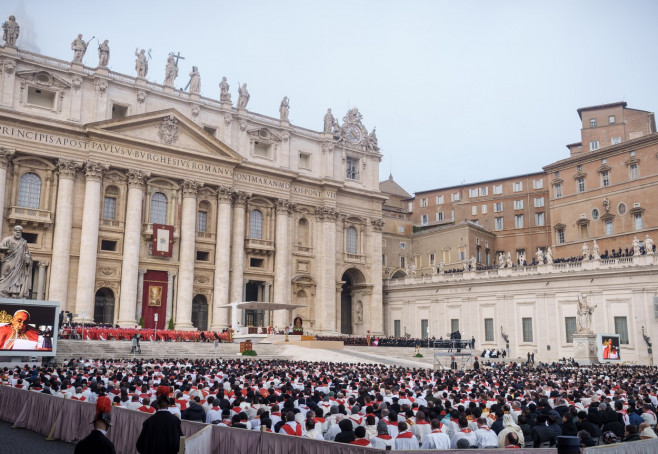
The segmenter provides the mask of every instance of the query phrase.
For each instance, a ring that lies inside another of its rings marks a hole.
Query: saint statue
[[[238,109],[246,109],[246,107],[249,101],[250,97],[250,95],[247,89],[247,84],[243,83],[242,87],[238,87],[238,92],[239,94],[238,101],[237,105]]]
[[[513,266],[512,257],[511,259],[511,254],[508,250],[506,257],[506,265],[509,269],[510,268]]]
[[[104,40],[104,42],[100,44],[99,45],[98,49],[99,59],[99,67],[107,67],[109,62],[110,54],[110,49],[108,44],[109,40]]]
[[[22,238],[23,227],[18,225],[13,228],[13,235],[5,238],[0,243],[0,253],[4,253],[1,263],[0,274],[0,296],[14,298],[28,298],[30,293],[29,282],[32,272],[32,258],[26,240]]]
[[[19,36],[20,30],[19,24],[15,20],[15,16],[11,15],[7,21],[2,25],[3,33],[3,38],[6,42],[6,46],[16,47],[16,42]]]
[[[379,151],[378,142],[378,140],[376,134],[376,128],[373,128],[367,139],[367,147],[370,151],[374,151],[375,152]]]
[[[646,254],[653,255],[654,253],[653,249],[654,245],[654,243],[651,237],[647,234],[646,233],[645,240],[645,248]]]
[[[73,40],[71,44],[71,48],[74,52],[73,59],[73,63],[78,63],[82,64],[82,60],[86,52],[88,44],[82,38],[82,34],[78,34],[77,38]]]
[[[288,121],[289,117],[289,100],[287,96],[285,96],[281,102],[279,111],[280,113],[280,119],[286,121]]]
[[[590,256],[590,251],[588,246],[587,243],[583,243],[582,250],[582,256],[583,260],[589,260]]]
[[[178,75],[178,68],[176,64],[175,58],[173,53],[170,53],[167,60],[165,71],[165,77],[163,85],[172,87],[174,85],[174,81]]]
[[[546,255],[546,263],[549,264],[553,264],[553,260],[552,251],[551,247],[548,247]]]
[[[188,75],[190,75],[190,80],[189,89],[190,93],[199,94],[200,92],[200,74],[197,67],[193,66],[192,72]]]
[[[331,133],[332,131],[332,127],[335,119],[331,112],[331,111],[330,107],[324,117],[324,127],[323,132],[326,133]]]
[[[600,249],[596,241],[597,240],[593,240],[593,254],[592,252],[593,259],[597,260],[600,259]]]
[[[361,301],[358,301],[356,307],[356,322],[357,324],[361,324],[363,321],[363,305]]]
[[[148,61],[144,48],[139,51],[136,48],[135,54],[136,58],[135,65],[135,69],[139,78],[146,78],[148,71]]]
[[[586,334],[593,333],[591,326],[592,320],[592,315],[597,306],[595,305],[589,305],[587,295],[583,294],[578,296],[577,319],[577,329],[576,333],[581,334],[585,333]]]
[[[634,237],[632,244],[633,248],[633,254],[636,255],[636,256],[641,254],[639,240],[638,241],[637,237]]]
[[[544,255],[543,251],[539,248],[538,247],[536,254],[536,256],[538,264],[544,264]]]
[[[229,84],[227,83],[227,79],[226,77],[222,77],[222,79],[219,85],[220,91],[220,101],[223,102],[231,102],[231,95],[229,91]]]

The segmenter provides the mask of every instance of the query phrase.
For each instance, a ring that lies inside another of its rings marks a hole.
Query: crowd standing
[[[655,437],[658,378],[658,368],[645,366],[598,366],[580,367],[574,363],[531,366],[514,363],[465,371],[440,371],[391,367],[382,365],[273,360],[149,360],[117,361],[80,359],[68,361],[60,368],[24,366],[0,371],[2,385],[66,398],[94,402],[107,398],[112,405],[148,413],[167,412],[179,418],[247,430],[257,430],[385,449],[452,449],[464,447],[490,447],[509,448],[555,445],[558,435],[579,436],[582,446]],[[140,443],[145,443],[155,426],[145,425]],[[174,427],[170,417],[165,424]]]

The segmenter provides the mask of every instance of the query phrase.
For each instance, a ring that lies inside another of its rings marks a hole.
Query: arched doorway
[[[393,273],[393,274],[391,278],[394,279],[402,279],[407,277],[406,273],[402,270],[400,268]]]
[[[194,327],[201,331],[206,331],[208,327],[208,305],[206,297],[203,295],[196,295],[193,300],[192,305],[192,323]]]
[[[353,298],[352,291],[354,286],[365,283],[365,277],[357,268],[351,268],[345,271],[341,279],[344,282],[341,291],[341,309],[340,332],[343,334],[353,334],[353,312],[356,307],[356,303]]]
[[[98,324],[108,324],[113,325],[114,321],[114,315],[115,297],[113,291],[108,288],[101,288],[95,293],[94,314],[94,322]]]

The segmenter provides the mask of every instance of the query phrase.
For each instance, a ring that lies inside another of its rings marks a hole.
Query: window
[[[515,215],[515,228],[523,228],[524,226],[524,215],[520,214],[522,215]]]
[[[405,230],[404,226],[399,226],[398,229],[399,233],[404,233],[405,231]]]
[[[439,212],[437,213],[436,214],[436,221],[443,221],[444,219],[444,214],[443,212]]]
[[[257,156],[265,158],[271,158],[271,148],[272,148],[270,144],[267,144],[258,142],[254,142],[254,155]]]
[[[453,210],[451,210],[451,220],[454,221],[455,219],[455,211]]]
[[[639,174],[639,171],[638,164],[634,163],[629,165],[629,176],[630,180],[634,180],[638,178]]]
[[[503,193],[503,185],[501,184],[497,185],[494,185],[493,188],[493,194],[498,195]]]
[[[601,183],[602,187],[608,187],[610,184],[609,171],[604,171],[602,172],[601,173]]]
[[[128,116],[129,106],[126,105],[114,104],[112,106],[112,119],[119,119],[124,118]]]
[[[535,213],[535,222],[536,226],[544,226],[545,224],[545,217],[544,212],[537,212],[539,213]]]
[[[523,208],[523,200],[515,200],[514,203],[514,209],[517,210],[522,210]]]
[[[454,332],[459,331],[459,319],[452,319],[450,320],[451,324],[451,333]]]
[[[583,178],[577,178],[576,182],[577,192],[581,193],[585,191],[585,179]]]
[[[346,161],[346,178],[349,179],[354,180],[358,180],[358,160],[353,158],[347,158]]]
[[[485,318],[484,320],[485,336],[485,342],[494,342],[494,331],[493,318]]]
[[[495,220],[494,229],[497,230],[503,230],[503,217],[496,217]]]
[[[29,244],[37,244],[38,238],[38,234],[34,233],[29,233],[24,231],[22,235],[22,236],[26,241]]]
[[[103,219],[112,220],[116,218],[116,203],[117,199],[114,197],[108,197],[104,197],[103,212]]]
[[[310,247],[310,234],[309,223],[306,218],[301,218],[298,222],[297,234],[297,238],[296,238],[298,246],[306,247]],[[383,240],[384,245],[385,247],[385,240]]]
[[[401,249],[406,249],[406,242],[400,242],[400,244],[399,245]]]
[[[117,249],[117,243],[119,243],[115,240],[101,240],[101,244],[100,247],[101,251],[116,251]]]
[[[488,194],[488,187],[480,187],[478,191],[479,191],[479,196],[487,196]]]
[[[615,334],[618,334],[620,337],[620,344],[629,344],[629,340],[627,320],[627,316],[615,316],[614,319],[615,330]]]
[[[577,167],[577,171],[580,171],[578,172],[582,171],[583,168],[582,165],[578,165]]]
[[[561,198],[562,196],[561,184],[559,183],[554,185],[554,197],[557,198]]]
[[[435,255],[434,253],[430,253],[429,256],[429,263],[430,265],[434,265],[435,263]]]
[[[156,224],[166,224],[167,212],[167,199],[166,195],[160,192],[154,192],[151,198],[150,215],[150,222]]]
[[[423,214],[422,216],[421,214],[421,225],[427,225],[428,223],[428,216],[427,214]]]
[[[539,198],[534,198],[534,207],[544,207],[544,197],[537,197]]]
[[[17,202],[17,206],[33,209],[39,209],[40,205],[41,179],[37,174],[29,172],[22,175],[19,181],[19,185]]]
[[[400,258],[400,267],[402,268],[406,268],[406,257],[402,256]]]
[[[522,323],[523,341],[528,343],[533,342],[533,335],[532,318],[522,318]]]
[[[631,151],[630,154],[631,157],[635,157],[636,156],[636,152],[635,151]]]
[[[576,326],[576,317],[565,317],[565,327],[566,339],[566,343],[573,343],[573,335],[576,331],[577,327]]]
[[[598,209],[596,208],[595,207],[592,211],[592,219],[594,220],[598,220],[600,213]]]
[[[394,329],[393,327],[394,334],[393,332],[394,337],[398,338],[401,337],[401,322],[398,318],[398,320],[393,320]]]
[[[616,116],[612,115],[610,116],[609,116],[608,120],[610,125],[615,124],[615,117]]]
[[[382,266],[386,266],[387,262],[386,254],[382,254]]]
[[[611,140],[611,145],[614,145],[622,143],[620,142],[622,141],[620,136],[616,137],[612,137]]]
[[[260,259],[251,257],[253,258],[250,258],[250,267],[254,267],[263,268],[264,266],[264,259]],[[201,260],[203,259],[199,258],[199,253],[202,251],[198,251],[197,254],[197,260]],[[209,261],[209,257],[208,259],[202,260],[205,261]]]
[[[347,228],[346,235],[346,252],[349,254],[357,254],[357,231],[355,227],[351,226]]]
[[[210,253],[207,251],[196,251],[196,260],[199,261],[210,261]],[[258,259],[251,259],[250,262],[250,266],[259,266],[254,264],[253,260],[260,260]]]
[[[205,211],[198,211],[197,216],[197,231],[200,232],[206,232],[207,230],[207,212]]]
[[[461,260],[465,260],[466,256],[465,258],[465,251],[462,249],[460,249],[459,252],[459,259]]]
[[[436,196],[436,204],[438,204],[439,205],[444,203],[444,196],[442,195],[438,195],[440,196]]]
[[[429,324],[427,319],[421,319],[421,338],[423,339],[427,339],[428,337],[428,332]]]
[[[217,132],[217,128],[205,125],[204,127],[203,125],[203,130],[209,134],[214,137],[216,137]]]
[[[494,212],[502,212],[503,210],[503,202],[496,202],[494,205]]]
[[[477,206],[472,206],[472,215],[477,215]]]
[[[420,201],[420,207],[427,207],[428,205],[428,199],[426,198],[421,198]]]
[[[32,86],[28,87],[27,100],[28,104],[47,108],[54,109],[55,107],[56,92],[46,90],[42,89],[38,89]]]
[[[515,192],[519,192],[523,190],[523,186],[522,182],[514,182],[513,185],[513,191]]]
[[[626,213],[627,209],[626,205],[622,202],[623,203],[619,203],[618,208],[618,213],[623,216]]]
[[[413,210],[413,204],[412,202],[408,202],[408,212],[412,212]]]
[[[476,188],[470,188],[469,191],[469,196],[472,197],[477,197],[478,195],[478,189]]]
[[[481,206],[481,213],[483,214],[487,214],[487,206],[486,204]]]
[[[643,224],[642,213],[634,213],[633,215],[634,219],[634,223],[635,227],[636,230],[640,230],[643,229]]]
[[[612,220],[611,219],[607,219],[605,222],[605,234],[607,235],[611,235],[614,233],[613,224]]]
[[[590,128],[595,128],[596,126],[596,119],[590,119]]]
[[[263,215],[259,210],[252,210],[250,214],[250,233],[249,238],[254,239],[262,239]]]
[[[307,153],[301,152],[299,154],[299,168],[310,170],[311,168],[311,155]]]
[[[543,179],[536,179],[534,180],[533,181],[533,188],[536,189],[542,189],[543,187]]]
[[[460,199],[460,193],[458,192],[451,194],[451,200],[452,202],[459,201]]]
[[[590,151],[594,151],[599,149],[599,141],[590,141],[589,143]]]
[[[565,233],[563,228],[560,228],[556,230],[556,236],[557,244],[564,244],[565,242]]]

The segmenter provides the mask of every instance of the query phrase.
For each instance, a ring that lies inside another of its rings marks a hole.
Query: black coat
[[[183,434],[181,428],[181,421],[174,415],[168,411],[158,410],[156,413],[143,422],[142,430],[136,444],[137,451],[141,454],[174,454],[178,453],[180,442],[180,438]]]
[[[181,415],[182,419],[187,420],[204,422],[205,424],[206,413],[203,407],[194,401],[187,409],[183,411]]]
[[[116,454],[115,448],[112,442],[98,430],[93,430],[90,434],[79,442],[75,447],[74,454],[85,454],[89,453],[100,454]]]
[[[337,434],[334,441],[340,443],[349,443],[353,441],[355,441],[355,436],[353,431],[341,431],[341,432]]]
[[[562,430],[562,435],[567,436],[577,436],[578,430],[578,429],[576,425],[573,421],[570,420],[566,422],[559,425]]]
[[[599,427],[588,420],[581,420],[577,425],[578,430],[585,430],[590,434],[592,438],[596,439],[601,436],[601,431]]]

